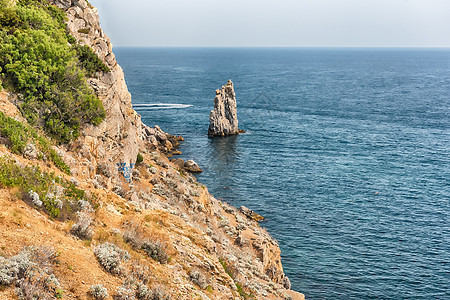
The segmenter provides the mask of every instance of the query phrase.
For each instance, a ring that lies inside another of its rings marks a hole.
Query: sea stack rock
[[[210,114],[210,125],[208,131],[208,136],[223,136],[236,135],[243,131],[238,130],[237,106],[234,88],[231,80],[229,80],[227,84],[220,89],[216,90],[216,96],[214,100],[214,110]]]

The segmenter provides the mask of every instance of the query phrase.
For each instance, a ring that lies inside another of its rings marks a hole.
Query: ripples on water
[[[186,140],[182,146],[183,158],[194,158],[205,171],[197,177],[214,195],[237,206],[246,205],[268,218],[263,224],[280,242],[284,267],[295,289],[304,292],[309,299],[400,299],[409,298],[432,299],[450,299],[450,50],[266,49],[117,49],[117,57],[124,70],[135,108],[149,126],[157,124],[170,133],[183,135]],[[237,96],[240,127],[249,133],[235,137],[208,139],[207,134],[209,111],[213,108],[214,91],[230,79],[234,80]]]

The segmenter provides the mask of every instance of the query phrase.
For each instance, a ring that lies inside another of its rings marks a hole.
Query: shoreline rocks
[[[214,100],[214,110],[211,111],[209,119],[210,121],[210,125],[208,131],[208,135],[211,137],[218,136],[222,136],[237,135],[243,131],[239,130],[238,126],[237,111],[237,105],[235,93],[233,84],[230,79],[227,84],[220,89],[216,90],[216,96]]]
[[[189,160],[185,162],[183,159],[177,158],[170,161],[181,170],[190,171],[188,172],[195,173],[200,173],[203,171],[194,160]]]
[[[265,218],[262,216],[258,214],[252,210],[244,206],[241,206],[239,209],[240,212],[248,218],[255,221],[260,222],[264,220]]]
[[[182,136],[177,136],[169,134],[161,130],[161,128],[157,125],[152,128],[144,124],[141,124],[142,128],[142,134],[141,138],[145,141],[149,143],[153,148],[158,149],[162,152],[168,155],[177,155],[182,153],[178,150],[176,150],[184,139]]]

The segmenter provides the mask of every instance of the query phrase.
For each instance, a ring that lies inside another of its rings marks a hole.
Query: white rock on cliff
[[[232,81],[230,79],[227,84],[220,89],[216,90],[216,96],[214,100],[214,110],[210,114],[210,125],[208,131],[208,136],[222,136],[235,135],[239,134],[237,114],[237,106],[235,93]]]

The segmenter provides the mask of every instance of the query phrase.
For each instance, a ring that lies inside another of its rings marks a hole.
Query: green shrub
[[[0,11],[0,23],[1,27],[16,27],[20,25],[20,20],[16,12],[11,6],[8,1],[0,1],[0,7],[3,7]]]
[[[0,136],[8,138],[10,142],[9,150],[17,154],[22,154],[27,143],[36,144],[39,150],[48,158],[53,162],[55,166],[65,173],[70,175],[70,169],[64,162],[60,156],[51,147],[51,142],[41,135],[34,129],[12,118],[8,117],[2,112],[0,110]],[[39,158],[43,159],[43,155]]]
[[[248,299],[255,299],[253,294],[250,290],[250,293],[247,293],[244,289],[241,284],[237,283],[235,283],[237,290],[237,291],[243,299],[247,300]]]
[[[89,46],[85,45],[83,46],[79,45],[75,45],[74,48],[76,51],[80,66],[86,71],[87,75],[91,77],[95,75],[96,72],[109,72],[110,70],[99,58],[92,50]]]
[[[90,30],[89,28],[82,28],[78,30],[79,33],[88,34],[89,34]]]
[[[135,165],[137,166],[138,165],[142,163],[144,159],[141,153],[138,153]]]
[[[73,183],[56,176],[52,173],[42,172],[38,166],[20,166],[12,160],[5,157],[0,157],[0,187],[19,187],[23,198],[27,202],[35,205],[41,201],[43,206],[42,209],[53,218],[64,220],[70,219],[75,220],[77,216],[77,212],[81,210],[80,200],[86,199],[85,192],[75,187]],[[55,195],[58,188],[63,191],[61,195]],[[38,200],[32,199],[35,194],[39,195]],[[92,201],[91,198],[86,200]]]
[[[51,160],[57,168],[64,172],[64,173],[69,174],[71,173],[70,169],[62,159],[56,152],[55,150],[51,149],[49,151],[49,156]]]
[[[91,216],[90,215],[90,210],[92,210],[91,206],[89,209],[85,209],[77,213],[77,221],[71,228],[70,232],[74,235],[81,239],[86,240],[91,240],[93,236],[94,232],[91,227],[93,220]]]
[[[9,148],[12,152],[18,154],[22,154],[28,140],[29,140],[30,134],[29,129],[25,127],[22,123],[15,120],[4,115],[4,113],[0,111],[0,132],[1,136],[8,138],[12,144]]]
[[[16,4],[6,5],[6,1],[2,0],[0,4],[0,77],[4,77],[3,83],[23,95],[20,107],[23,116],[32,124],[42,128],[50,135],[60,142],[67,142],[79,136],[79,128],[86,123],[97,125],[104,119],[105,113],[101,102],[87,82],[85,74],[91,74],[97,65],[91,62],[95,60],[89,55],[86,63],[79,60],[77,50],[68,43],[73,41],[64,22],[65,14],[62,10],[49,4],[47,0],[20,0]]]
[[[157,241],[156,242],[146,241],[142,246],[142,250],[150,257],[156,261],[160,262],[162,264],[167,264],[169,261],[169,257],[166,251],[164,246],[161,242]]]
[[[70,34],[67,34],[67,39],[70,44],[74,44],[76,43],[76,39]]]

